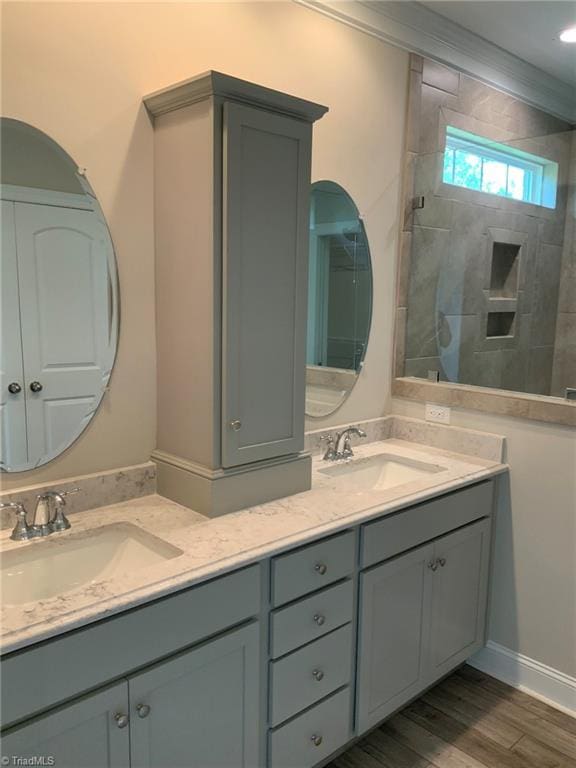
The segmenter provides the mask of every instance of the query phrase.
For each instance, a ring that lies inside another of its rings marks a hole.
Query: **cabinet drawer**
[[[351,717],[350,710],[351,702],[350,689],[346,688],[310,710],[270,734],[270,768],[310,768],[329,756],[345,744],[351,737]]]
[[[183,591],[28,649],[2,657],[2,726],[8,725],[145,665],[257,615],[260,610],[260,566],[253,566]]]
[[[294,604],[274,611],[271,616],[271,657],[277,658],[353,620],[353,586],[351,580],[345,582],[321,591]]]
[[[272,564],[272,593],[274,605],[281,605],[336,581],[351,574],[354,566],[354,533],[349,531],[308,546],[296,551],[274,558]]]
[[[271,725],[275,726],[349,682],[351,677],[352,647],[352,626],[349,624],[289,655],[278,661],[271,663],[270,688]]]
[[[399,512],[376,522],[365,525],[362,530],[361,559],[361,567],[368,567],[480,518],[491,515],[493,500],[493,482],[488,481]]]

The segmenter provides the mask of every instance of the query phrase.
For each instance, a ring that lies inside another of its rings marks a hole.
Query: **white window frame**
[[[442,179],[444,183],[484,194],[488,194],[521,203],[528,203],[554,209],[556,205],[556,199],[558,172],[558,163],[482,137],[448,125],[446,131],[446,142],[444,158],[447,150],[465,150],[477,156],[482,160],[493,160],[504,163],[508,167],[520,168],[529,174],[530,183],[522,199],[465,186],[444,180],[444,166],[442,173]]]

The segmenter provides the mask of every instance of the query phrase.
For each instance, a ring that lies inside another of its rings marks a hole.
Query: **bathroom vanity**
[[[506,469],[503,464],[414,448],[395,440],[367,445],[346,466],[314,460],[315,490],[194,526],[179,534],[182,556],[165,561],[180,581],[148,588],[147,598],[127,592],[136,582],[127,579],[123,599],[98,601],[92,594],[92,611],[70,621],[54,613],[37,634],[25,629],[18,642],[6,641],[2,665],[3,755],[54,755],[59,766],[161,766],[306,768],[317,765],[367,731],[467,659],[484,644],[484,638],[495,476]],[[186,570],[186,548],[202,550],[212,541],[213,551],[204,569]],[[235,558],[217,558],[218,541],[228,536],[228,552],[236,535]],[[251,524],[251,549],[237,532]],[[349,490],[357,474],[363,477],[364,491]],[[29,605],[31,622],[43,605]]]

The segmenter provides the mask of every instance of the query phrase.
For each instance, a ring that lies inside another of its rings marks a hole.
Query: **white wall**
[[[392,331],[390,308],[393,296],[400,172],[408,65],[408,55],[291,2],[259,3],[43,3],[4,4],[2,32],[2,114],[26,121],[52,136],[86,171],[109,223],[119,262],[122,309],[120,344],[109,396],[81,439],[58,459],[37,471],[0,477],[2,487],[15,487],[147,461],[155,442],[155,352],[154,329],[152,125],[140,101],[145,94],[208,69],[216,69],[328,105],[331,112],[314,128],[313,179],[331,178],[348,189],[365,218],[375,263],[374,281],[379,287],[379,300],[375,303],[372,343],[366,363],[366,374],[338,418],[349,419],[382,415],[389,387]]]

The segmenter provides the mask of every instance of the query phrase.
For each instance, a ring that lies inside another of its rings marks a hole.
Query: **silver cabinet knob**
[[[30,389],[33,393],[37,393],[43,390],[43,385],[38,381],[34,381],[30,383]]]
[[[22,389],[21,385],[17,382],[13,382],[8,385],[8,389],[9,393],[14,394],[19,394],[22,390]]]
[[[325,621],[325,617],[323,615],[319,614],[315,614],[313,617],[314,622],[319,626],[320,626],[324,625]]]
[[[326,564],[322,563],[318,563],[314,566],[314,570],[320,575],[325,575],[327,571],[327,567]]]
[[[136,709],[138,716],[139,717],[143,719],[147,717],[150,713],[151,709],[149,705],[140,703],[142,704],[137,705]]]
[[[229,424],[230,428],[234,431],[238,431],[242,428],[242,424],[240,420],[231,420]]]
[[[446,565],[446,559],[444,558],[439,558],[438,561],[437,561],[440,566],[443,567]]]
[[[320,669],[316,669],[312,671],[312,675],[314,679],[318,682],[320,682],[324,677],[324,672]]]
[[[432,571],[436,571],[438,568],[438,562],[437,560],[433,560],[428,563],[428,568],[432,570]]]
[[[129,719],[128,715],[120,713],[116,713],[114,716],[116,723],[117,727],[121,729],[126,728],[129,723]]]
[[[323,739],[322,735],[318,734],[314,734],[313,736],[312,734],[311,740],[314,746],[318,747],[322,744],[323,740]]]

